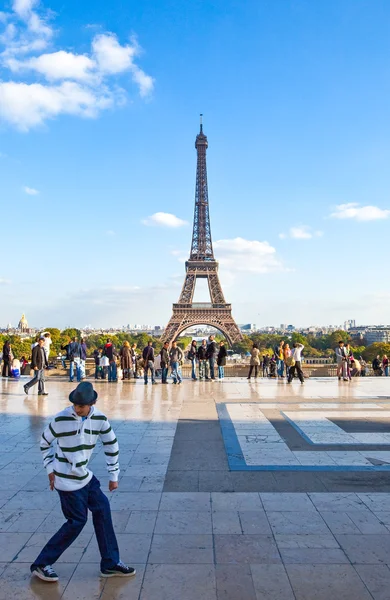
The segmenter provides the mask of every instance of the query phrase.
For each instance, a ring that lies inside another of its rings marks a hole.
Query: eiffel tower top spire
[[[200,116],[200,131],[196,138],[195,145],[197,152],[197,162],[196,183],[195,202],[194,221],[190,260],[194,260],[207,261],[214,260],[214,256],[212,244],[209,210],[207,176],[206,153],[208,146],[207,136],[203,132],[202,113]]]

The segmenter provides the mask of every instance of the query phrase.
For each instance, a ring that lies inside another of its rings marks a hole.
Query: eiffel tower
[[[232,316],[231,309],[231,304],[226,303],[218,275],[218,263],[214,257],[211,234],[209,211],[206,156],[208,146],[207,138],[203,132],[202,117],[201,114],[200,131],[196,138],[195,145],[197,152],[197,165],[194,222],[190,257],[186,264],[186,276],[178,303],[173,304],[173,314],[165,330],[162,340],[172,342],[186,329],[192,326],[204,324],[214,327],[222,332],[230,345],[242,339],[241,333]],[[195,290],[196,280],[201,278],[208,280],[211,303],[194,303],[193,299]]]

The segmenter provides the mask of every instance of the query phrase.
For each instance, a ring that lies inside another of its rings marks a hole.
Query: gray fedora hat
[[[89,382],[82,382],[69,394],[69,400],[74,404],[82,405],[86,405],[90,404],[96,400],[98,396],[97,392],[93,388],[92,384]]]

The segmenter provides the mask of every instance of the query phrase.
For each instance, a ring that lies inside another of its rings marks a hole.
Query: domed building
[[[29,330],[29,328],[27,320],[24,314],[22,314],[22,316],[19,322],[18,326],[18,330],[21,332],[28,332]]]

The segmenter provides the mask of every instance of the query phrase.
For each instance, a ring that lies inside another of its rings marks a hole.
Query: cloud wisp
[[[40,193],[37,189],[26,186],[24,186],[23,189],[26,194],[31,196],[35,196],[39,194]]]
[[[361,222],[388,219],[390,216],[390,209],[382,209],[373,205],[362,206],[357,203],[347,203],[345,204],[337,205],[335,212],[331,213],[330,217],[337,219],[347,219],[359,221]]]
[[[314,231],[308,226],[297,226],[295,227],[291,227],[287,233],[280,233],[279,236],[280,239],[285,239],[306,240],[321,237],[323,236],[323,232],[318,230]]]
[[[182,227],[188,225],[188,222],[175,216],[174,214],[162,212],[157,212],[152,215],[142,220],[142,224],[149,226],[156,226],[172,228],[177,228]]]
[[[233,239],[226,239],[217,241],[213,244],[216,252],[216,256],[222,267],[232,272],[246,272],[262,274],[278,271],[283,271],[287,270],[276,254],[276,249],[266,241],[248,240],[238,237]]]
[[[14,0],[12,12],[2,13],[3,30],[0,34],[0,65],[15,77],[7,81],[0,81],[0,119],[14,126],[20,130],[26,131],[62,114],[91,118],[97,117],[101,111],[125,103],[126,92],[116,84],[118,76],[129,75],[141,97],[145,98],[152,93],[154,86],[154,79],[143,71],[136,62],[142,52],[136,38],[131,38],[129,43],[122,45],[115,34],[109,32],[96,34],[92,39],[90,52],[86,54],[79,54],[62,49],[54,50],[53,45],[54,31],[49,24],[47,16],[42,17],[36,12],[39,4],[38,0]]]

